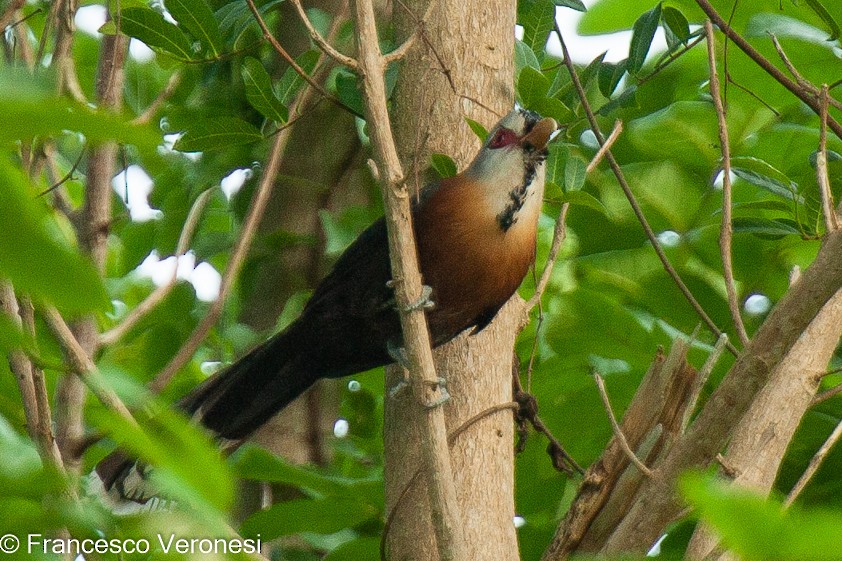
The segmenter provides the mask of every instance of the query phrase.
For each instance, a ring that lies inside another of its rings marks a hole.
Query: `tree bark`
[[[462,170],[481,145],[463,119],[469,117],[489,126],[510,109],[513,102],[513,63],[515,3],[498,0],[476,3],[467,8],[463,1],[439,0],[403,64],[394,95],[393,128],[411,192],[422,186],[430,152],[450,154]],[[479,560],[515,559],[519,557],[513,519],[513,428],[511,412],[506,410],[489,414],[459,436],[451,450],[451,461],[464,528],[468,558]],[[511,400],[511,356],[515,338],[524,323],[523,301],[517,296],[504,307],[489,327],[475,337],[464,334],[435,352],[437,374],[446,378],[451,399],[444,406],[449,433],[482,410]],[[401,375],[398,369],[388,368],[385,413],[386,510],[390,513],[400,501],[386,537],[390,559],[436,560],[436,550],[426,493],[417,481],[404,498],[400,498],[421,463],[417,430],[409,420],[416,405],[406,391],[392,398],[387,395]],[[395,19],[403,38],[412,34],[418,25],[399,3],[395,5]],[[427,9],[426,2],[413,1],[404,3],[420,20]],[[465,99],[463,95],[479,100],[494,112]],[[448,71],[456,91],[444,75]]]
[[[812,405],[818,387],[842,335],[842,291],[839,291],[822,309],[801,336],[786,357],[772,374],[768,383],[761,391],[735,430],[722,463],[734,477],[734,484],[755,490],[765,495],[770,493],[790,442],[803,417]],[[718,539],[701,525],[688,546],[687,558],[700,560],[708,557],[717,545]],[[733,555],[726,552],[720,559],[734,559]]]

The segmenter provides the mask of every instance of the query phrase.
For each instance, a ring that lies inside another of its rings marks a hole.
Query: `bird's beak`
[[[547,144],[552,134],[558,127],[557,122],[551,118],[544,118],[535,124],[531,131],[521,139],[521,146],[531,145],[536,150],[543,150]]]

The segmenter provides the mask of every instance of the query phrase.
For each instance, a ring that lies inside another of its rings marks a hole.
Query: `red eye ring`
[[[515,144],[518,140],[517,134],[510,130],[505,128],[501,128],[496,131],[489,144],[489,148],[495,149]]]

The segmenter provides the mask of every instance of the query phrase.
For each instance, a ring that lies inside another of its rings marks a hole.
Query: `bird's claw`
[[[428,382],[433,392],[434,391],[439,390],[439,396],[435,399],[431,401],[428,401],[423,404],[425,408],[432,409],[440,406],[447,402],[451,397],[446,388],[446,378],[440,377],[434,382]]]
[[[395,362],[397,364],[406,370],[409,370],[410,366],[410,362],[405,347],[397,345],[392,341],[387,341],[386,348],[388,354]]]
[[[404,311],[409,312],[421,309],[432,309],[435,305],[430,297],[432,294],[432,288],[428,285],[422,285],[422,291],[419,297],[415,302],[411,303],[404,308]]]

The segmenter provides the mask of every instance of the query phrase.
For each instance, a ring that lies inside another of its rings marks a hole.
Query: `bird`
[[[488,326],[505,302],[515,293],[535,259],[537,227],[542,207],[548,144],[558,127],[555,120],[516,106],[490,130],[478,154],[463,172],[423,186],[411,208],[419,265],[428,301],[423,302],[432,345],[441,346],[469,328],[476,334]],[[393,292],[386,225],[383,217],[367,228],[341,255],[327,276],[319,283],[300,315],[292,324],[200,384],[176,405],[221,442],[242,441],[321,378],[338,378],[399,361],[403,345],[399,316]],[[108,496],[143,504],[156,494],[146,482],[149,468],[117,448],[94,468]]]

